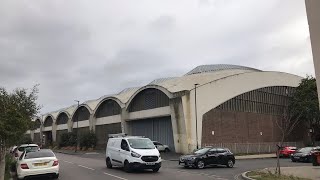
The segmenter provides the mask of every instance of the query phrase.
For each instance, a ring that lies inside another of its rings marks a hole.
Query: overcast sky
[[[0,85],[10,90],[17,87],[31,88],[34,84],[40,84],[39,103],[43,105],[42,113],[56,110],[74,104],[75,99],[82,101],[99,98],[103,95],[116,93],[128,87],[142,86],[155,79],[163,77],[180,76],[199,65],[208,64],[234,64],[248,66],[264,70],[279,71],[287,72],[303,76],[314,75],[314,71],[307,19],[305,9],[304,0],[172,0],[86,0],[0,0]]]

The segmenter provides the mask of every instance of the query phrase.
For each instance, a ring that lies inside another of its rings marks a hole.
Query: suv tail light
[[[59,164],[58,161],[59,160],[54,160],[54,162],[52,166],[57,166]]]
[[[22,164],[20,165],[21,169],[29,169],[28,165],[24,163],[25,164]]]

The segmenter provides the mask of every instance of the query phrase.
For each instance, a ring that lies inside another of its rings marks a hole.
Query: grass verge
[[[247,176],[254,179],[259,180],[276,180],[274,179],[281,180],[311,180],[309,179],[303,178],[292,176],[281,175],[279,176],[270,172],[250,171],[252,172],[247,173]]]
[[[5,174],[5,178],[3,179],[7,180],[11,179],[11,175],[10,172],[15,171],[15,165],[16,161],[15,160],[12,156],[11,154],[7,154],[6,157]]]

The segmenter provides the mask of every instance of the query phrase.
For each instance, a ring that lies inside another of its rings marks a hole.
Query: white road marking
[[[120,179],[124,180],[128,180],[128,179],[117,176],[104,172],[104,174],[114,177]]]
[[[88,167],[80,165],[77,166],[81,167],[91,170],[95,170],[95,169]]]
[[[84,153],[87,155],[96,155],[100,153],[95,152],[90,152],[88,153]]]
[[[203,173],[191,172],[182,170],[178,170],[177,172],[186,173],[194,175],[208,176],[207,177],[216,179],[217,180],[229,180],[227,179],[226,179],[220,176],[209,174]]]
[[[64,160],[62,161],[70,164],[74,164],[75,163],[68,161],[64,161]]]

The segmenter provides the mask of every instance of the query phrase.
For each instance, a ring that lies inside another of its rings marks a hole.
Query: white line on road
[[[70,164],[74,164],[75,163],[68,161],[64,161],[64,160],[62,161]]]
[[[91,170],[95,170],[95,169],[88,167],[80,165],[77,166],[81,167]]]
[[[129,180],[118,176],[117,176],[104,172],[104,174],[114,177],[120,179],[125,180]]]

